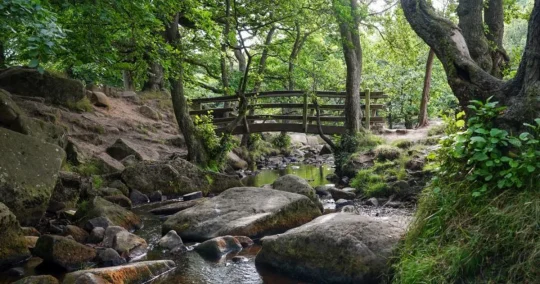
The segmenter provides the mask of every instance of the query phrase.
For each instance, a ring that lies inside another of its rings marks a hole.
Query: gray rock
[[[77,203],[79,199],[81,192],[81,179],[80,175],[76,173],[60,171],[58,177],[56,184],[51,197],[47,211],[51,212],[55,212],[65,208],[76,208]],[[51,210],[54,204],[61,204],[60,208],[56,210]]]
[[[86,277],[94,277],[104,279],[114,279],[116,283],[131,283],[138,284],[150,282],[152,280],[163,274],[173,270],[176,266],[173,260],[158,260],[156,261],[147,261],[131,263],[125,265],[110,267],[76,271],[67,274],[64,278],[63,284],[93,283],[104,283],[102,282],[80,282],[79,279]]]
[[[306,197],[298,194],[275,190],[250,187],[241,187],[228,189],[216,197],[209,199],[195,206],[177,213],[166,220],[162,227],[163,234],[173,229],[185,240],[202,241],[225,235],[244,235],[250,237],[256,237],[284,231],[310,221],[321,214],[320,210]]]
[[[24,275],[24,268],[20,267],[15,267],[6,271],[6,274],[13,277],[20,277]]]
[[[378,283],[389,267],[387,262],[400,238],[404,234],[406,226],[395,219],[384,219],[347,213],[335,213],[322,216],[311,222],[282,234],[262,238],[262,248],[256,258],[256,263],[269,266],[281,272],[315,283]]]
[[[342,199],[351,200],[355,199],[356,195],[354,192],[346,191],[332,187],[328,189],[328,190],[332,196],[333,199],[336,200]]]
[[[105,228],[101,227],[96,227],[94,228],[93,228],[88,237],[87,242],[92,244],[96,244],[102,242],[104,238],[105,234]]]
[[[140,107],[138,109],[141,114],[146,117],[155,120],[161,120],[161,116],[158,111],[148,106],[144,105]]]
[[[97,217],[106,217],[112,224],[124,227],[129,230],[133,230],[141,228],[142,224],[142,220],[134,213],[118,205],[110,202],[100,197],[95,197],[89,202],[84,210],[78,209],[74,219],[79,220],[79,224],[84,224],[84,228],[89,231],[94,228],[88,226],[87,221]],[[102,222],[96,227],[105,227]]]
[[[318,186],[314,188],[315,192],[320,198],[325,199],[331,199],[332,197],[332,196],[328,190],[330,187],[331,186],[326,186],[322,185],[324,186]]]
[[[71,225],[67,225],[64,229],[62,235],[65,236],[72,236],[74,240],[80,243],[84,243],[90,234],[84,230],[83,229],[76,226]]]
[[[50,275],[40,275],[36,276],[29,276],[12,283],[13,284],[58,284],[59,282],[56,278]]]
[[[121,160],[121,163],[126,167],[128,167],[136,165],[139,161],[135,155],[130,155]]]
[[[148,193],[148,197],[150,201],[151,202],[161,202],[163,198],[162,192],[158,190],[159,191],[155,191],[149,194]]]
[[[164,236],[158,241],[158,246],[159,246],[166,249],[172,249],[182,244],[183,244],[183,242],[180,236],[179,237],[175,230],[171,230]]]
[[[96,255],[96,253],[94,249],[78,243],[74,240],[64,237],[52,235],[43,235],[38,240],[35,247],[32,252],[36,256],[42,258],[45,263],[49,263],[57,265],[68,271],[76,270],[92,261]]]
[[[355,207],[352,205],[346,205],[341,208],[341,212],[348,213],[355,213],[356,211]]]
[[[114,239],[117,234],[123,231],[125,231],[125,228],[118,226],[109,226],[106,230],[105,228],[104,237],[102,243],[102,245],[103,247],[112,248],[113,246]]]
[[[48,72],[41,74],[34,68],[29,68],[14,67],[0,71],[0,87],[16,95],[34,97],[40,97],[51,103],[58,104],[68,107],[73,103],[81,100],[84,96],[84,89],[83,85],[80,81],[66,78],[60,77]]]
[[[235,263],[247,262],[249,260],[246,257],[242,256],[234,256],[231,260]]]
[[[122,163],[117,160],[116,160],[106,153],[100,153],[99,155],[95,156],[96,158],[99,162],[104,171],[108,173],[121,172],[125,169],[125,167]]]
[[[234,236],[234,238],[235,238],[239,241],[243,248],[246,248],[251,246],[255,243],[254,242],[251,238],[244,236]]]
[[[227,163],[232,169],[237,170],[243,170],[247,169],[248,165],[248,163],[232,151],[230,151],[227,156]]]
[[[56,184],[58,173],[65,155],[63,150],[59,147],[54,145],[42,142],[32,137],[15,132],[0,127],[0,144],[2,148],[0,152],[0,199],[6,206],[10,208],[21,224],[25,226],[37,224],[47,209],[51,195]]]
[[[379,206],[379,202],[377,198],[373,197],[371,198],[370,198],[366,201],[366,205],[376,206],[377,207]]]
[[[122,206],[123,208],[130,209],[132,208],[132,202],[130,199],[123,195],[113,195],[111,196],[105,196],[104,199],[115,204]]]
[[[115,188],[121,191],[124,196],[129,196],[129,189],[126,184],[121,181],[121,180],[116,179],[114,180],[109,182],[107,186],[111,188]]]
[[[16,218],[11,212],[7,206],[0,202],[0,242],[2,249],[0,249],[0,270],[9,267],[30,257],[30,253],[27,247],[27,244],[19,223]]]
[[[289,174],[280,177],[274,181],[272,187],[277,190],[295,193],[303,195],[309,198],[314,204],[318,206],[322,213],[323,209],[324,211],[323,206],[314,190],[305,179],[299,177],[294,175]]]
[[[183,200],[186,201],[194,200],[199,199],[203,197],[203,193],[200,191],[196,191],[198,192],[195,192],[183,195]]]
[[[97,264],[98,262],[99,267],[108,267],[121,265],[126,263],[126,260],[119,255],[117,251],[111,248],[105,248],[107,249],[98,250],[96,260]]]
[[[331,148],[331,147],[326,144],[321,148],[321,149],[319,153],[319,155],[323,155],[332,154],[333,152]]]
[[[128,259],[132,259],[140,256],[146,253],[148,249],[148,245],[144,239],[140,237],[125,230],[124,230],[117,233],[114,237],[112,247],[115,250],[121,255],[127,257]]]
[[[119,161],[122,160],[128,156],[133,155],[139,160],[147,160],[154,161],[159,159],[159,154],[155,150],[142,146],[136,144],[124,138],[120,138],[112,145],[107,148],[106,151],[110,156]]]
[[[201,198],[199,199],[187,201],[181,201],[170,204],[165,205],[151,210],[148,212],[158,215],[171,215],[181,211],[192,207],[205,200],[205,198]]]
[[[133,189],[130,194],[129,196],[132,203],[132,204],[137,205],[148,203],[150,202],[150,201],[147,195],[144,194],[137,190]]]
[[[221,237],[217,237],[206,241],[195,247],[195,251],[204,257],[212,259],[218,259],[222,256],[231,252],[239,251],[243,248],[239,241],[235,238],[231,236],[223,236]]]
[[[343,207],[348,205],[352,205],[354,204],[352,200],[351,200],[340,199],[335,202],[335,208],[336,210],[340,210]]]
[[[113,225],[114,225],[111,220],[110,220],[106,217],[95,217],[97,218],[92,218],[86,221],[83,226],[84,229],[89,232],[93,231],[94,228],[100,227],[105,229],[110,226]]]

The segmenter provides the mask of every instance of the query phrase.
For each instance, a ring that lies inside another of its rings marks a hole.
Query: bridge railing
[[[312,133],[318,133],[316,125],[315,105],[310,102],[308,93],[304,91],[267,91],[269,92],[249,93],[245,94],[249,101],[250,111],[246,118],[249,127],[239,126],[233,133],[238,134],[248,132],[263,132],[282,131]],[[237,108],[229,106],[240,99],[237,95],[208,98],[193,99],[191,115],[203,115],[211,113],[213,117],[213,123],[218,129],[236,118],[232,115]],[[323,131],[327,134],[342,134],[345,130],[342,125],[345,120],[343,112],[345,108],[345,92],[325,91],[316,91],[315,96],[328,99],[333,103],[319,105],[321,112],[320,119],[323,125]],[[361,101],[365,102],[361,106],[364,111],[364,122],[367,127],[373,123],[384,123],[384,118],[377,115],[378,111],[385,108],[383,104],[376,104],[377,100],[387,98],[383,92],[367,92],[360,93]],[[266,114],[256,113],[260,110],[268,111],[268,109],[282,109],[280,114]],[[281,98],[288,101],[298,101],[279,103],[266,101],[271,98]],[[284,113],[283,110],[296,110],[301,109],[301,112]],[[216,107],[224,103],[222,107]],[[300,103],[297,98],[301,98]]]

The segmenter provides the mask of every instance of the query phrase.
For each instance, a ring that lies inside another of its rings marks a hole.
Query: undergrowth
[[[438,170],[431,184],[423,191],[415,218],[399,250],[399,255],[393,266],[395,283],[536,283],[540,277],[540,165],[539,159],[540,119],[535,120],[536,125],[528,125],[529,131],[514,137],[504,130],[494,127],[493,122],[504,109],[497,107],[495,102],[482,103],[475,101],[471,107],[477,115],[468,119],[467,130],[463,120],[448,123],[448,136],[443,139],[436,160]]]

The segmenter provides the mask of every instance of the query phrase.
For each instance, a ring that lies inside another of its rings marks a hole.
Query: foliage
[[[540,162],[537,158],[540,154],[540,118],[535,121],[536,125],[527,124],[531,131],[522,133],[517,137],[510,135],[507,131],[493,126],[496,118],[505,108],[497,106],[497,102],[491,102],[489,100],[485,103],[478,101],[471,101],[470,109],[476,114],[467,121],[467,129],[450,135],[442,140],[439,155],[442,170],[438,176],[446,175],[458,178],[465,178],[473,188],[472,196],[478,196],[489,190],[500,189],[520,188],[530,186],[536,177],[530,174],[536,172],[540,169]],[[464,128],[465,120],[459,120],[455,122],[455,128]],[[457,115],[460,119],[464,114],[463,112]]]
[[[438,124],[440,125],[436,125],[429,128],[428,132],[428,136],[435,136],[439,135],[444,134],[446,127],[444,124]]]
[[[374,150],[374,151],[376,158],[380,161],[391,161],[395,160],[400,157],[401,153],[401,152],[400,148],[394,146],[388,145],[378,145]]]
[[[206,151],[209,156],[208,169],[216,172],[221,170],[226,161],[226,156],[228,152],[238,145],[238,141],[230,137],[223,135],[217,135],[214,128],[211,115],[203,115],[199,116],[196,116],[194,121],[196,128],[196,136],[204,142],[203,145]]]
[[[343,168],[347,163],[353,154],[359,152],[364,152],[368,151],[372,149],[378,145],[382,144],[383,141],[381,137],[374,135],[369,132],[362,132],[355,135],[346,134],[339,136],[335,137],[337,148],[338,149],[334,149],[334,153],[336,169],[336,174],[339,176],[343,174]]]
[[[272,145],[276,147],[276,148],[283,149],[289,148],[291,144],[291,138],[288,134],[284,133],[281,133],[275,137],[274,138],[272,141]]]
[[[101,176],[97,175],[93,175],[92,178],[92,182],[93,188],[98,189],[102,187],[104,182],[103,178]]]
[[[429,159],[435,159],[438,167],[432,182],[423,192],[415,218],[400,249],[399,257],[394,264],[395,273],[393,281],[397,283],[418,283],[419,278],[426,283],[534,283],[538,278],[538,266],[540,255],[538,209],[540,205],[540,183],[538,166],[540,118],[536,120],[534,125],[529,125],[530,133],[523,133],[515,137],[493,125],[502,109],[494,102],[483,102],[473,101],[471,107],[475,114],[467,120],[468,129],[464,130],[464,120],[448,121],[448,136],[441,140],[441,149]],[[458,119],[464,118],[460,113]],[[486,245],[486,239],[491,243]]]
[[[414,145],[414,142],[408,139],[399,139],[397,140],[396,140],[391,143],[392,145],[401,149],[407,149]]]
[[[88,98],[88,97],[85,96],[80,100],[76,102],[74,102],[68,101],[68,108],[74,111],[81,112],[92,112],[93,110],[93,105]]]
[[[70,167],[74,172],[78,173],[83,176],[88,177],[101,174],[103,171],[102,167],[100,162],[96,160],[90,160],[85,163],[80,165],[76,167],[72,166]]]

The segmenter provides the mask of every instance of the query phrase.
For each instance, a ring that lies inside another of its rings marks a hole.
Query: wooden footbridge
[[[318,91],[310,95],[304,91],[270,91],[266,92],[250,93],[244,94],[249,101],[249,113],[246,117],[247,125],[241,124],[234,129],[233,134],[238,134],[268,132],[294,132],[318,134],[317,116],[315,116],[315,106],[312,95],[322,98],[328,104],[320,104],[319,108],[321,112],[320,119],[324,134],[342,134],[346,131],[343,125],[345,120],[344,112],[345,108],[345,92],[325,91]],[[234,120],[236,108],[239,100],[239,95],[195,99],[191,101],[193,109],[189,115],[204,115],[211,114],[218,133],[228,123]],[[361,100],[365,103],[361,106],[363,110],[365,125],[384,122],[384,118],[377,115],[378,111],[384,108],[384,104],[377,104],[377,100],[387,98],[382,92],[367,92],[360,93]],[[272,98],[273,104],[267,101]],[[282,101],[282,103],[275,103],[275,101]]]

